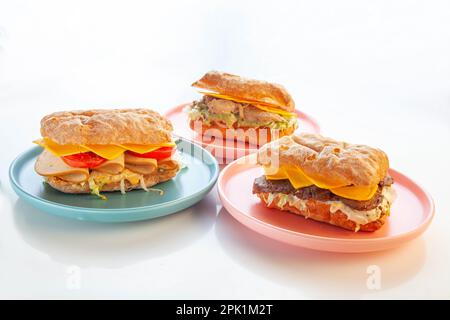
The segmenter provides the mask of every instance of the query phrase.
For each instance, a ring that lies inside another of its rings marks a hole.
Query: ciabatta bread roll
[[[207,73],[200,79],[191,85],[202,90],[203,98],[190,104],[187,109],[191,127],[198,133],[211,136],[209,129],[216,129],[224,134],[214,136],[229,140],[234,140],[253,143],[258,145],[263,144],[274,139],[294,132],[298,125],[294,101],[290,95],[283,86],[265,81],[250,79],[227,73],[212,71]],[[258,133],[257,138],[253,137],[252,129]],[[245,131],[249,131],[248,134],[237,134]]]

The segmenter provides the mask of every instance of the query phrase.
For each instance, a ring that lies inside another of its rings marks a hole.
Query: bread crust
[[[385,212],[382,213],[379,219],[359,226],[353,221],[348,219],[346,214],[339,210],[334,213],[330,212],[330,205],[324,202],[313,200],[309,200],[307,201],[305,210],[300,210],[297,208],[286,203],[282,206],[279,205],[279,199],[277,195],[269,205],[267,201],[269,193],[258,193],[257,195],[266,206],[267,207],[289,212],[309,218],[317,221],[326,223],[353,231],[358,231],[373,232],[381,228],[385,224],[387,216]]]
[[[270,128],[235,128],[237,129],[230,128],[226,128],[215,125],[206,125],[200,120],[190,120],[189,127],[200,135],[212,137],[217,136],[221,138],[225,137],[229,140],[240,141],[245,142],[259,146],[278,138],[281,137],[292,134],[295,131],[296,127],[290,127],[284,130],[279,130],[278,135],[274,136]],[[260,130],[267,130],[266,134],[262,134]],[[200,125],[196,125],[195,122],[199,122]]]
[[[376,185],[383,180],[387,173],[389,166],[389,161],[387,155],[381,150],[364,145],[347,143],[338,141],[315,134],[303,134],[286,136],[261,147],[258,152],[258,164],[265,166],[296,166],[302,169],[307,176],[317,181],[322,181],[329,185],[338,186],[372,186]]]
[[[47,178],[47,183],[55,189],[64,193],[77,194],[82,194],[91,193],[88,182],[82,183],[72,183],[61,179],[57,177],[52,176]],[[160,183],[171,179],[177,175],[179,168],[172,170],[166,170],[162,173],[157,172],[152,174],[143,175],[145,186],[149,188]],[[103,185],[100,192],[109,192],[120,191],[120,182],[114,182]],[[142,189],[140,183],[136,184],[132,184],[127,180],[125,180],[125,190],[128,191],[135,189]]]
[[[250,79],[227,73],[215,71],[211,71],[207,73],[200,79],[192,84],[192,86],[212,91],[239,99],[249,100],[257,102],[263,102],[287,111],[293,112],[295,108],[295,103],[290,95],[283,86],[265,81]]]
[[[166,142],[171,139],[172,125],[167,119],[155,111],[147,109],[113,109],[111,110],[86,110],[55,112],[44,117],[41,121],[41,133],[44,138],[49,138],[58,144],[65,145],[69,144],[74,145],[97,144],[102,145],[131,143],[132,144],[157,144]]]

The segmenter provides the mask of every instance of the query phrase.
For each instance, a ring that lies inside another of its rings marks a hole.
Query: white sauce
[[[356,223],[357,227],[379,219],[382,213],[387,211],[395,198],[395,190],[391,187],[384,187],[382,191],[383,200],[379,206],[371,210],[363,211],[353,209],[339,201],[327,201],[326,203],[330,205],[330,212],[333,213],[340,211],[346,215],[348,219]],[[288,195],[280,193],[269,193],[267,200],[267,204],[270,205],[276,197],[278,200],[277,206],[283,207],[287,203],[291,206],[296,208],[300,211],[307,211],[307,201],[299,198],[291,194]]]

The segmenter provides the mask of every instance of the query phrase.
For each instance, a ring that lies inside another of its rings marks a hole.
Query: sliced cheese
[[[315,185],[320,188],[326,189],[337,188],[345,186],[346,185],[331,185],[328,183],[319,179],[315,178],[314,179],[306,175],[299,167],[291,166],[282,166],[280,169],[279,167],[277,172],[274,168],[270,168],[270,174],[267,174],[269,168],[265,168],[266,176],[269,180],[274,180],[289,179],[292,185],[300,185],[304,186]]]
[[[110,174],[117,174],[124,170],[124,166],[125,168],[124,161],[124,155],[123,153],[116,158],[112,160],[109,160],[94,169],[96,170]]]
[[[276,113],[282,115],[291,116],[295,114],[288,111],[273,107],[261,105],[259,104],[253,104],[255,107],[261,110],[273,113]]]
[[[329,189],[332,193],[345,198],[361,201],[369,200],[374,196],[378,189],[378,185],[366,187],[360,186],[351,186]]]
[[[37,140],[33,141],[33,143],[37,144],[49,151],[53,154],[59,157],[64,156],[80,153],[90,151],[83,146],[79,145],[60,145],[47,138]]]
[[[327,181],[316,178],[314,178],[314,179],[308,176],[308,180],[309,178],[313,184],[320,188],[325,189],[330,189],[343,187],[346,185],[338,184],[331,184],[328,182]]]
[[[267,180],[281,180],[288,179],[293,187],[297,189],[313,185],[313,182],[300,170],[294,167],[282,167],[273,174],[266,175]],[[273,172],[273,169],[269,168],[264,168],[266,173]]]
[[[35,171],[40,175],[48,177],[51,176],[56,176],[66,181],[75,182],[79,182],[86,181],[89,176],[89,170],[85,168],[74,168],[67,165],[60,157],[56,156],[47,150],[44,150],[38,158],[35,164]]]
[[[84,147],[90,151],[106,159],[111,160],[115,159],[125,152],[126,150],[123,148],[119,146],[115,145],[85,145],[82,147]]]
[[[263,166],[264,174],[268,180],[281,180],[288,179],[283,167],[278,168],[270,166]]]
[[[378,185],[368,187],[356,186],[347,186],[331,185],[325,181],[321,181],[317,179],[313,179],[305,174],[300,168],[293,166],[281,166],[278,170],[268,167],[263,167],[267,180],[279,180],[288,179],[293,187],[297,189],[313,185],[323,189],[327,189],[334,194],[349,199],[361,201],[370,200],[375,194],[378,188]]]
[[[300,170],[294,167],[285,167],[284,170],[291,184],[297,189],[302,188],[313,185],[313,182]]]
[[[108,160],[113,160],[117,158],[127,150],[142,154],[156,150],[163,147],[173,147],[177,145],[172,141],[160,144],[146,145],[133,144],[111,145],[61,145],[56,143],[50,139],[46,138],[33,141],[35,143],[41,146],[55,155],[61,157],[90,151]]]
[[[221,99],[233,101],[240,103],[252,104],[254,106],[261,110],[273,113],[275,113],[283,115],[293,115],[293,113],[287,111],[279,108],[278,106],[265,102],[253,100],[244,99],[232,97],[225,95],[217,93],[211,92],[199,91],[201,94]]]
[[[130,144],[126,144],[118,145],[121,147],[127,150],[137,153],[141,154],[150,152],[158,149],[164,147],[173,147],[176,145],[175,143],[171,141],[172,142],[163,143],[155,145],[148,145]]]

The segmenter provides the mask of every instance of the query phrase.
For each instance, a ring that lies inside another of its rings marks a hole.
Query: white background
[[[2,146],[0,154],[0,298],[450,298],[450,173],[450,1],[444,1],[188,1],[0,1],[0,125]],[[389,154],[392,166],[422,184],[435,198],[436,217],[428,231],[420,238],[401,248],[381,253],[363,254],[331,254],[300,249],[273,242],[246,229],[220,208],[215,190],[200,204],[179,214],[148,222],[118,225],[102,225],[66,220],[41,213],[19,200],[9,186],[7,171],[9,164],[16,155],[31,146],[31,141],[39,136],[39,119],[51,111],[78,108],[150,107],[161,111],[199,97],[189,85],[211,68],[281,83],[291,92],[299,109],[313,116],[320,122],[324,134],[340,139],[378,146]],[[381,271],[381,290],[370,290],[366,285],[368,265],[378,265]],[[79,277],[81,288],[72,288]]]

